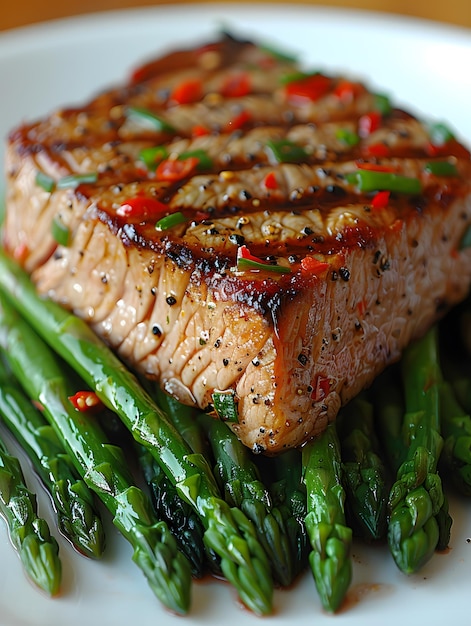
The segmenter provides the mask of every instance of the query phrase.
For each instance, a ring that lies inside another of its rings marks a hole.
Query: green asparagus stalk
[[[36,497],[28,488],[19,462],[17,458],[9,454],[4,442],[0,439],[0,512],[4,518],[8,527],[11,541],[19,555],[25,572],[31,581],[50,596],[56,595],[60,588],[62,569],[59,557],[59,548],[57,542],[50,532],[47,522],[38,516]]]
[[[209,465],[203,456],[192,451],[165,415],[129,371],[84,322],[54,303],[38,297],[28,277],[4,252],[0,252],[0,289],[38,332],[97,394],[104,404],[118,415],[138,443],[148,446],[154,457],[174,483],[181,497],[191,504],[200,516],[205,527],[205,545],[221,556],[221,568],[224,575],[237,589],[242,602],[257,614],[266,614],[272,611],[273,584],[268,560],[247,517],[239,510],[230,508],[221,497]]]
[[[341,446],[341,452],[343,472],[343,481],[346,492],[346,498],[347,518],[351,519],[354,530],[363,538],[367,540],[377,540],[386,536],[388,488],[386,477],[386,469],[382,460],[374,425],[373,405],[364,397],[357,397],[342,409],[337,418],[337,430]]]
[[[182,552],[191,564],[193,578],[201,578],[204,574],[206,562],[206,554],[203,537],[204,533],[204,528],[199,517],[188,503],[180,498],[174,486],[150,453],[146,447],[136,444],[137,456],[145,479],[149,487],[153,504],[159,518],[167,523],[169,528],[176,539]]]
[[[274,507],[269,491],[262,482],[257,468],[250,456],[250,451],[242,444],[234,433],[222,422],[203,414],[198,418],[208,436],[215,460],[215,474],[219,481],[228,503],[241,509],[254,524],[257,532],[257,536],[267,555],[270,560],[274,579],[282,586],[288,586],[293,580],[294,575],[293,560],[293,555],[283,517],[278,509]]]
[[[388,543],[394,559],[400,570],[407,574],[415,573],[431,558],[440,541],[440,529],[436,515],[443,515],[446,504],[440,477],[437,471],[437,465],[443,445],[443,441],[440,433],[440,395],[441,375],[438,352],[437,337],[437,328],[435,327],[420,340],[410,345],[405,352],[401,364],[405,401],[405,411],[402,430],[407,456],[399,468],[389,496],[390,517],[388,529]]]
[[[262,471],[263,479],[269,486],[274,506],[282,513],[293,558],[293,576],[297,576],[306,569],[308,564],[309,546],[309,540],[304,520],[307,514],[306,497],[306,490],[302,478],[302,457],[299,450],[294,449],[285,452],[273,458],[266,459],[264,464],[260,459],[258,464]]]
[[[440,463],[447,477],[457,490],[464,495],[471,496],[471,416],[465,412],[457,400],[452,384],[448,381],[443,381],[440,390],[441,409],[442,413],[441,430],[444,440],[444,446],[441,457]]]
[[[167,416],[191,449],[195,453],[205,456],[209,455],[209,448],[202,429],[197,418],[197,413],[193,407],[182,404],[167,394],[158,387],[155,391],[155,398],[158,405]]]
[[[352,574],[352,565],[350,553],[352,538],[352,529],[346,525],[345,514],[345,493],[341,480],[342,473],[340,447],[335,424],[330,424],[322,435],[306,444],[302,450],[303,476],[307,492],[307,513],[305,522],[312,549],[309,560],[316,586],[324,609],[330,612],[336,612],[340,607],[351,582]]]
[[[105,537],[101,519],[95,507],[92,493],[78,475],[69,456],[65,451],[52,427],[48,424],[7,372],[4,362],[0,358],[0,413],[6,426],[27,454],[43,484],[46,488],[52,500],[56,514],[58,528],[79,552],[88,557],[98,558],[102,555],[105,543]]]
[[[130,473],[122,449],[109,444],[95,417],[75,409],[70,399],[70,391],[63,373],[64,369],[52,352],[27,323],[4,300],[0,317],[0,342],[6,353],[10,368],[32,400],[40,403],[47,418],[86,484],[96,493],[113,516],[113,522],[134,548],[133,559],[143,572],[151,588],[162,603],[173,611],[182,614],[187,612],[190,602],[191,572],[189,564],[180,551],[166,524],[154,516],[149,498],[136,486]]]

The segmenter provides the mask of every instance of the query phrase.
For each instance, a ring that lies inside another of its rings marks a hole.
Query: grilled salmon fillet
[[[29,272],[40,293],[62,304],[84,319],[128,363],[183,403],[195,405],[222,418],[253,452],[272,454],[301,444],[324,429],[342,406],[367,385],[415,339],[467,294],[471,280],[471,248],[466,244],[471,222],[471,165],[469,152],[443,124],[429,124],[391,105],[390,101],[356,80],[303,69],[295,60],[255,44],[223,36],[213,43],[168,54],[137,69],[126,83],[102,93],[82,107],[56,110],[47,118],[15,128],[8,137],[6,215],[2,245]]]

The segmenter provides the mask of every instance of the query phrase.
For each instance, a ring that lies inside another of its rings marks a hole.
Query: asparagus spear
[[[301,454],[299,450],[294,449],[285,452],[273,458],[267,459],[264,464],[262,458],[258,463],[264,477],[264,481],[268,482],[274,505],[280,512],[283,517],[293,556],[293,577],[304,571],[308,564],[309,540],[304,521],[307,513],[306,500],[306,490],[302,478],[302,469]],[[265,478],[264,469],[266,473]]]
[[[235,434],[222,422],[205,415],[201,415],[199,420],[208,436],[215,460],[215,473],[224,492],[227,501],[230,505],[240,508],[254,524],[257,531],[257,536],[271,563],[274,579],[283,586],[289,585],[293,580],[293,557],[283,517],[278,509],[274,507],[269,491],[262,482],[257,468],[250,456],[249,450],[240,442]]]
[[[204,528],[199,517],[188,503],[180,498],[174,486],[145,446],[136,445],[138,459],[145,479],[149,487],[153,504],[159,518],[167,523],[179,546],[191,565],[193,577],[200,578],[204,575],[206,555],[203,537],[204,533]]]
[[[7,373],[4,362],[0,358],[0,412],[5,424],[25,451],[50,495],[56,512],[58,527],[62,533],[75,547],[80,553],[93,558],[99,558],[103,553],[105,538],[101,519],[94,505],[92,493],[78,475],[69,456],[65,451],[55,432]]]
[[[31,399],[40,403],[46,416],[86,484],[97,494],[113,516],[113,522],[134,548],[133,559],[143,572],[155,594],[165,606],[178,613],[187,613],[190,601],[191,571],[187,561],[180,551],[166,524],[158,520],[153,514],[150,500],[134,483],[133,478],[128,470],[124,453],[120,448],[109,444],[95,417],[75,409],[69,398],[70,393],[63,373],[64,369],[47,346],[27,323],[19,317],[7,302],[3,302],[0,318],[0,342],[6,353],[10,367]]]
[[[437,341],[437,328],[435,327],[420,340],[410,345],[405,352],[401,364],[406,409],[402,430],[407,450],[406,458],[399,468],[389,496],[390,517],[388,529],[388,541],[392,555],[399,569],[407,574],[415,573],[430,559],[436,549],[440,539],[440,530],[436,515],[442,515],[446,506],[440,477],[437,471],[437,465],[443,445],[440,429],[439,391],[441,380]]]
[[[440,390],[440,395],[442,415],[441,430],[444,440],[444,446],[440,462],[451,482],[458,491],[464,495],[471,496],[471,416],[465,412],[457,400],[452,384],[448,381],[443,381]]]
[[[386,521],[388,490],[386,478],[386,469],[380,455],[379,445],[374,427],[373,405],[364,397],[357,397],[342,409],[337,418],[337,430],[340,441],[343,472],[343,481],[346,493],[347,518],[349,513],[354,528],[359,535],[365,539],[379,540],[386,535]]]
[[[330,424],[322,435],[306,444],[302,450],[303,474],[307,492],[307,513],[305,522],[312,549],[309,559],[315,583],[325,610],[332,612],[338,610],[345,596],[352,578],[352,564],[350,554],[352,538],[352,530],[346,525],[344,504],[346,495],[341,482],[341,464],[340,447],[335,424]]]
[[[268,560],[256,537],[252,524],[239,510],[230,508],[221,497],[209,465],[203,456],[192,451],[165,415],[139,384],[137,380],[84,322],[52,302],[39,298],[25,273],[2,251],[0,255],[0,289],[38,332],[98,395],[105,405],[117,413],[138,443],[148,446],[154,457],[174,483],[181,497],[190,503],[199,514],[205,527],[204,543],[221,557],[221,568],[225,576],[236,588],[242,601],[255,613],[266,614],[272,611],[273,584]]]
[[[50,532],[47,522],[38,516],[36,497],[28,488],[18,459],[10,455],[3,441],[0,439],[0,511],[8,526],[11,542],[18,552],[25,572],[32,582],[49,595],[56,595],[60,587],[62,571],[57,542]]]

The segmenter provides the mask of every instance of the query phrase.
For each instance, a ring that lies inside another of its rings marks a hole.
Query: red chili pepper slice
[[[363,115],[359,118],[358,125],[358,133],[361,137],[365,137],[369,135],[380,127],[382,117],[380,113],[376,111],[374,111]]]
[[[193,138],[194,137],[198,137],[205,136],[210,134],[210,130],[203,126],[199,125],[195,125],[192,129],[191,133]]]
[[[333,92],[337,97],[345,102],[352,102],[355,98],[365,90],[361,84],[352,82],[347,80],[340,80],[334,89]]]
[[[380,157],[385,157],[390,155],[390,148],[383,143],[377,143],[366,146],[364,151],[367,155],[371,156]]]
[[[141,219],[145,219],[149,217],[155,218],[168,212],[168,206],[165,204],[153,198],[142,196],[137,196],[127,200],[117,209],[116,214],[122,217]]]
[[[200,80],[196,79],[189,79],[177,85],[173,90],[170,99],[179,104],[189,104],[198,101],[202,95],[202,85]]]
[[[320,401],[324,399],[328,394],[330,390],[330,379],[322,376],[318,375],[312,385],[313,389],[311,394],[311,398],[316,401]]]
[[[155,176],[157,180],[161,181],[176,182],[190,176],[195,170],[199,163],[199,159],[196,157],[190,157],[181,160],[179,159],[167,159],[161,162],[156,169]]]
[[[264,186],[268,189],[273,190],[278,189],[279,186],[278,183],[275,172],[271,172],[266,175],[266,176],[264,180]]]
[[[317,260],[315,257],[307,256],[301,260],[301,272],[304,274],[314,275],[318,275],[322,273],[329,268],[329,263],[324,261]]]
[[[252,115],[247,110],[242,110],[237,116],[228,122],[226,128],[226,132],[230,132],[241,129],[248,123],[252,121]]]
[[[332,85],[332,79],[321,74],[314,74],[316,75],[307,76],[300,79],[289,82],[285,85],[285,91],[290,101],[294,103],[302,103],[306,101],[316,101],[328,93]]]
[[[235,98],[242,97],[249,94],[251,92],[252,88],[250,76],[244,72],[233,74],[227,77],[220,90],[222,95],[227,98]]]
[[[372,207],[375,209],[380,209],[384,208],[388,205],[390,196],[390,191],[384,190],[376,193],[372,200]]]
[[[243,245],[238,247],[237,253],[237,257],[257,263],[259,263],[268,264],[268,263],[260,258],[255,256],[251,254],[247,246]]]
[[[98,397],[96,393],[92,391],[87,391],[83,390],[78,392],[72,396],[68,398],[73,405],[76,410],[83,412],[95,408],[101,407],[102,405],[101,401]]]

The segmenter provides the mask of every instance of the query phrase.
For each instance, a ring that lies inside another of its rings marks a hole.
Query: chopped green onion
[[[448,161],[431,161],[425,165],[425,171],[431,174],[438,176],[458,176],[458,171],[455,164]]]
[[[164,160],[168,158],[169,154],[168,149],[164,146],[156,146],[142,149],[139,154],[139,158],[143,161],[148,169],[151,170],[155,169],[157,164]]]
[[[237,268],[240,270],[259,270],[282,274],[291,273],[291,269],[285,266],[272,264],[245,258],[239,257],[237,261]]]
[[[357,133],[346,128],[340,128],[336,130],[336,138],[343,143],[348,146],[353,147],[358,144],[360,139]]]
[[[368,170],[360,170],[347,175],[348,182],[358,185],[359,191],[368,192],[384,190],[394,192],[415,195],[420,194],[422,190],[421,181],[417,178],[409,177],[393,173]]]
[[[390,114],[392,110],[392,107],[390,99],[387,95],[378,93],[374,95],[374,106],[375,110],[379,112],[382,116],[386,116]]]
[[[308,160],[308,155],[302,147],[295,143],[288,140],[269,140],[266,145],[271,151],[277,162],[282,163],[298,163]]]
[[[55,181],[53,178],[41,171],[38,171],[36,174],[35,183],[40,187],[46,192],[51,193],[54,189],[55,185]]]
[[[58,180],[56,185],[57,189],[74,188],[78,187],[81,184],[87,183],[91,184],[96,182],[98,177],[96,172],[90,172],[92,173],[78,174],[73,174],[65,176]]]
[[[235,399],[235,394],[232,390],[227,392],[213,392],[212,397],[214,407],[219,418],[223,421],[228,421],[234,423],[238,423],[238,411]]]
[[[64,224],[59,216],[55,216],[52,222],[51,230],[54,240],[60,245],[67,247],[70,242],[70,229]]]
[[[178,156],[178,160],[184,160],[190,158],[197,158],[198,160],[197,170],[210,170],[213,166],[213,161],[206,151],[202,149],[198,149],[196,150],[183,152]]]
[[[455,138],[454,134],[447,125],[441,122],[430,124],[429,129],[429,134],[430,140],[433,145],[440,146],[445,144]]]
[[[175,212],[158,220],[155,226],[156,230],[161,231],[166,230],[187,221],[186,217],[180,212]]]
[[[147,109],[138,107],[127,107],[127,118],[133,118],[141,122],[144,122],[151,126],[153,130],[175,133],[175,128],[159,116],[155,114],[151,111]]]

